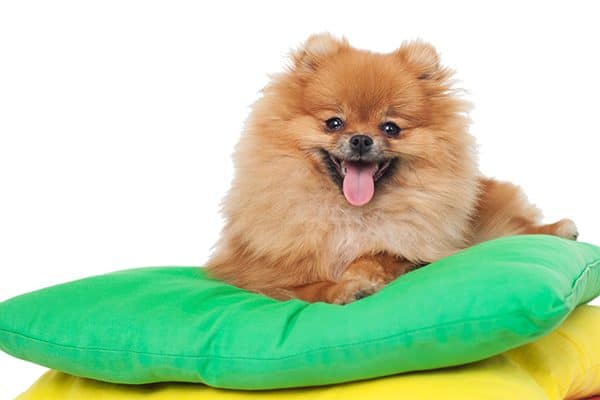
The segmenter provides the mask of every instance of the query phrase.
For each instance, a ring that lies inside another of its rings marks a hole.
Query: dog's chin
[[[360,159],[346,159],[338,157],[321,148],[321,155],[324,164],[332,181],[338,186],[346,200],[351,205],[359,207],[365,205],[370,202],[375,195],[377,189],[389,179],[394,173],[398,163],[398,158],[381,158],[370,160]]]

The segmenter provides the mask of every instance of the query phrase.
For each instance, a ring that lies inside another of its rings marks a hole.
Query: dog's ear
[[[339,39],[328,33],[321,33],[310,36],[297,50],[293,51],[291,56],[294,63],[294,69],[314,70],[318,67],[320,62],[327,57],[334,55],[350,46],[345,38]]]
[[[415,70],[418,79],[426,80],[431,79],[439,79],[445,69],[440,66],[440,58],[435,48],[430,44],[420,40],[408,42],[403,43],[399,49],[394,53]]]

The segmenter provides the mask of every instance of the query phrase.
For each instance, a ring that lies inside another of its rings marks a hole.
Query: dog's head
[[[293,175],[295,171],[310,169],[316,173],[318,179],[326,179],[327,183],[321,182],[321,186],[336,191],[340,200],[357,207],[367,205],[385,188],[401,187],[405,185],[427,185],[427,181],[463,170],[473,170],[472,143],[466,131],[465,103],[458,98],[451,86],[451,71],[441,66],[438,55],[432,46],[419,41],[407,43],[391,53],[381,54],[355,49],[344,40],[337,39],[326,33],[310,37],[303,46],[292,54],[292,64],[288,71],[275,77],[265,89],[263,98],[258,102],[250,121],[251,132],[261,138],[263,147],[268,154],[288,157],[287,167],[281,173]],[[259,147],[254,146],[254,152],[264,151]],[[282,170],[273,169],[270,173],[275,174]]]

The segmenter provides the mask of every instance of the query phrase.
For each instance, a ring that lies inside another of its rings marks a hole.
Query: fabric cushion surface
[[[554,332],[532,343],[486,360],[459,367],[416,373],[411,373],[366,381],[311,388],[265,391],[236,391],[215,389],[199,384],[168,383],[147,385],[122,385],[105,383],[71,376],[53,371],[46,374],[17,400],[73,400],[88,399],[135,400],[140,399],[163,400],[210,400],[273,399],[282,400],[305,399],[317,400],[326,399],[362,400],[367,399],[389,400],[404,399],[435,399],[456,400],[475,399],[498,400],[547,400],[580,399],[600,392],[600,307],[581,306]]]
[[[184,267],[150,268],[124,271],[68,283],[17,297],[0,304],[0,348],[12,355],[71,374],[110,382],[134,384],[167,381],[200,382],[217,387],[240,389],[267,389],[329,384],[462,364],[483,359],[539,338],[559,325],[576,306],[597,296],[600,290],[600,247],[546,236],[517,236],[486,242],[401,277],[376,294],[346,306],[318,303],[310,304],[297,300],[280,302],[206,278],[199,268]]]

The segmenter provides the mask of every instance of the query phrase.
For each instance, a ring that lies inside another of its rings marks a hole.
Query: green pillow
[[[600,247],[546,236],[517,236],[486,242],[401,277],[376,294],[346,306],[317,303],[311,304],[296,300],[282,302],[251,293],[205,277],[200,268],[174,267],[134,269],[86,279],[41,290],[0,303],[0,348],[14,356],[72,374],[117,383],[144,383],[164,381],[203,382],[211,386],[240,389],[265,389],[328,384],[460,364],[483,359],[536,339],[558,326],[577,305],[591,300],[600,293]]]

